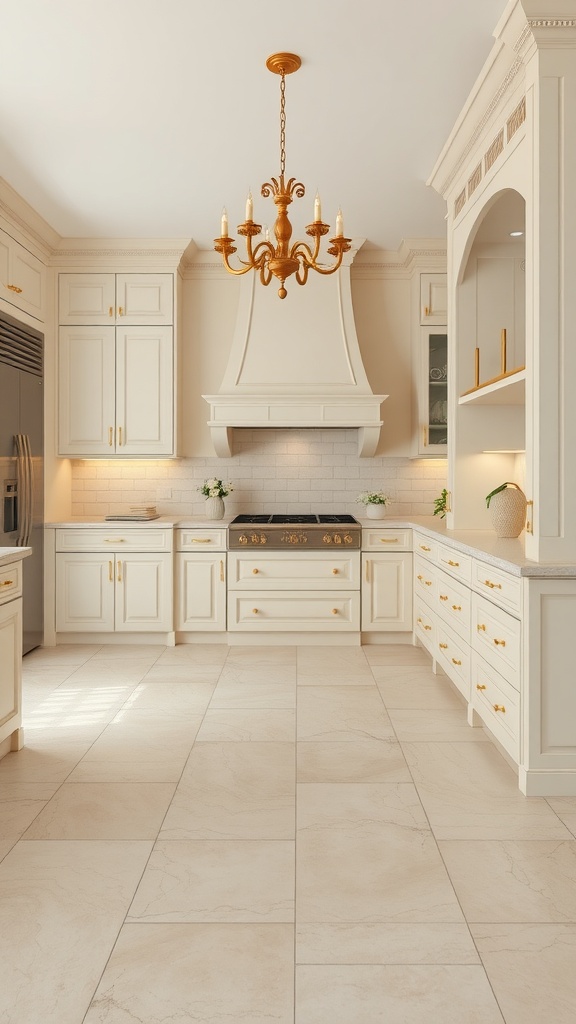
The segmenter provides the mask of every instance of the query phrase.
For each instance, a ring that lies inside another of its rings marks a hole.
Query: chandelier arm
[[[253,259],[255,267],[260,265],[260,261],[267,261],[267,253],[269,258],[273,257],[276,254],[274,248],[271,242],[263,240],[256,247],[253,252]]]
[[[233,268],[230,264],[227,254],[222,253],[222,258],[226,268],[230,273],[236,276],[240,276],[245,274],[249,271],[253,269],[253,264],[240,260],[241,265],[242,269]]]
[[[299,285],[305,285],[308,277],[309,267],[307,261],[304,261],[299,264],[299,268],[295,275],[296,280]]]
[[[269,285],[272,278],[272,273],[266,261],[262,261],[259,268],[260,278],[261,283],[266,286]]]
[[[336,262],[333,266],[328,268],[324,268],[318,264],[313,264],[313,269],[321,275],[328,276],[336,272],[340,267],[342,262],[343,256],[343,251],[340,251],[337,257]]]
[[[299,241],[293,245],[290,254],[290,258],[297,258],[302,257],[303,262],[314,268],[319,249],[319,243],[315,247],[315,251],[313,254],[308,244],[302,241]]]

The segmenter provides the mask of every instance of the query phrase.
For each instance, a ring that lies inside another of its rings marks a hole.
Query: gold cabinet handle
[[[448,644],[443,643],[439,643],[439,648],[445,650],[443,649],[448,649]]]
[[[428,434],[426,426],[424,426],[423,429],[423,446],[427,448],[428,442]]]
[[[118,544],[126,542],[126,539],[121,537],[117,537],[119,538],[104,538],[104,542],[110,544]]]
[[[421,550],[428,552],[432,549],[422,544],[418,545],[420,546]]]
[[[223,560],[220,560],[220,581],[224,583],[224,564]]]
[[[125,314],[124,308],[121,306],[119,306],[118,309],[118,315],[120,316],[124,316]]]
[[[191,543],[195,543],[200,544],[198,543],[206,544],[211,542],[211,538],[191,538]]]
[[[109,317],[112,317],[113,315],[113,308],[111,305],[109,308]]]
[[[423,622],[424,621],[420,618],[422,617],[418,617],[417,619],[417,623],[422,624]]]
[[[432,581],[429,581],[425,580],[424,582],[426,586],[430,587],[432,585]]]
[[[494,639],[493,641],[495,646],[506,646],[506,640]]]
[[[122,581],[122,564],[120,560],[118,560],[117,565],[117,582],[121,583]]]
[[[459,666],[462,664],[460,660],[453,658],[452,657],[452,662],[454,665]]]
[[[448,560],[447,564],[453,567],[459,567],[460,565],[460,563],[456,561]]]
[[[259,610],[258,608],[253,608],[252,610],[253,614],[258,614]]]
[[[417,577],[417,579],[421,581],[423,580],[423,577],[420,573]]]
[[[332,614],[335,615],[339,614],[338,613],[338,609],[337,608],[333,608],[332,610]]]
[[[366,564],[365,577],[367,583],[371,582],[370,581],[370,564],[369,560],[366,560]]]
[[[424,309],[424,316],[427,317],[430,315],[430,308],[427,306],[425,306]]]
[[[333,568],[332,570],[332,574],[334,575],[338,575],[339,573],[339,569],[337,568]]]
[[[497,583],[495,583],[489,580],[485,580],[484,583],[486,586],[492,589],[502,589],[502,585]]]
[[[486,625],[484,624],[477,624],[477,631],[486,631]]]
[[[456,605],[452,605],[452,609],[455,611],[460,611],[462,610],[461,606]]]
[[[6,580],[2,581],[1,585],[4,586],[4,587],[13,585],[14,581],[10,579],[11,580]]]
[[[495,704],[494,703],[493,708],[495,712],[499,712],[506,713],[506,709],[505,706]]]
[[[110,560],[108,564],[109,566],[109,577],[108,577],[110,582],[113,582],[114,577],[113,576],[113,562]]]
[[[113,446],[113,427],[109,427],[109,446]]]
[[[258,568],[253,568],[252,573],[256,575],[256,574],[260,573],[259,572]]]
[[[17,294],[21,294],[23,290],[22,288],[16,285],[12,284],[8,284],[6,287]]]
[[[425,624],[424,627],[425,630],[430,631],[432,628],[432,626],[430,625]]]
[[[380,538],[381,543],[397,543],[399,539],[398,537],[393,537],[395,538]]]
[[[447,601],[448,599],[448,595],[439,595],[441,601]]]
[[[122,437],[122,429],[121,425],[118,429],[119,441],[119,446],[122,446],[123,442]]]
[[[476,684],[476,689],[480,691],[482,691],[486,689],[487,688],[485,684]]]

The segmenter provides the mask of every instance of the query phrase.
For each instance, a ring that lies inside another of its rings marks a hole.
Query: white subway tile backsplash
[[[153,501],[163,515],[203,515],[204,499],[198,489],[205,479],[214,476],[232,484],[234,490],[226,499],[227,512],[234,514],[241,512],[347,512],[360,515],[364,509],[355,500],[363,491],[382,490],[392,496],[391,515],[428,515],[432,513],[434,500],[446,485],[446,462],[439,460],[429,461],[379,456],[369,459],[358,458],[356,430],[305,430],[241,429],[234,433],[234,455],[232,459],[196,458],[169,460],[116,462],[106,461],[72,461],[72,515],[101,515],[125,510],[130,503]]]

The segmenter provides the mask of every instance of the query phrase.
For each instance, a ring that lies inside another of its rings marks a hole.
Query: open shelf
[[[463,405],[472,403],[481,404],[492,404],[523,405],[525,401],[525,389],[526,369],[524,368],[481,386],[459,397],[458,404]]]

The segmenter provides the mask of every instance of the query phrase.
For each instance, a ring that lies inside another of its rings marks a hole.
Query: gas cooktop
[[[332,524],[341,525],[359,523],[352,515],[346,514],[337,515],[331,514],[258,514],[256,515],[238,515],[232,520],[230,525],[305,525]]]
[[[361,526],[351,514],[257,514],[255,515],[238,515],[231,521],[228,534],[230,550],[256,546],[278,549],[299,547],[304,549],[317,550],[333,547],[346,547],[360,550],[361,542]]]

